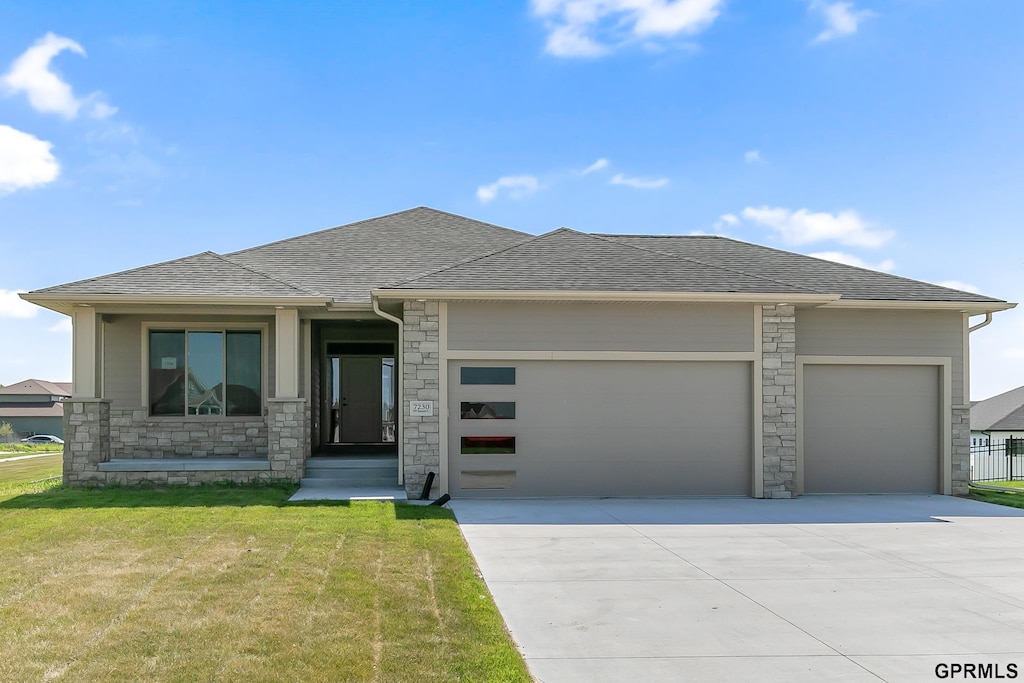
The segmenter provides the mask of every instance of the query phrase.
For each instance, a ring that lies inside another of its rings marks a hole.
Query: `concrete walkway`
[[[358,500],[407,501],[407,496],[405,488],[376,487],[312,486],[303,484],[295,494],[288,501],[327,500],[339,500],[343,501]]]
[[[809,496],[790,501],[741,499],[452,501],[451,505],[494,598],[533,673],[540,681],[646,681],[934,681],[953,664],[986,664],[1006,676],[1012,663],[1024,676],[1024,511],[941,496]]]
[[[53,452],[36,453],[25,455],[20,455],[12,457],[2,457],[10,454],[12,455],[17,452],[0,452],[0,463],[48,456],[62,453],[62,451],[51,451]]]

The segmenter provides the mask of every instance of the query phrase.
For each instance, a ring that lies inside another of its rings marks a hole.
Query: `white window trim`
[[[141,405],[145,407],[148,420],[194,418],[206,421],[242,421],[259,417],[265,417],[267,409],[269,379],[269,324],[264,322],[247,323],[243,322],[217,323],[177,321],[143,321],[141,325],[142,330],[141,389]],[[187,333],[191,331],[258,331],[261,336],[261,385],[260,389],[261,409],[259,416],[195,415],[150,415],[149,390],[149,340],[151,331],[183,331]]]

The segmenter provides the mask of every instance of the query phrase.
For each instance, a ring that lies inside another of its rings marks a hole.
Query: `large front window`
[[[149,402],[151,415],[205,415],[252,416],[261,414],[261,335],[259,331],[241,330],[151,330],[149,334]]]

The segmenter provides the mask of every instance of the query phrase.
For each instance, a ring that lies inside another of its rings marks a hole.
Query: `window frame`
[[[147,420],[171,420],[194,419],[205,421],[242,421],[265,418],[270,384],[269,368],[270,346],[271,341],[270,324],[266,322],[200,322],[178,321],[143,321],[141,325],[142,338],[141,343],[141,405],[145,408]],[[193,415],[186,412],[180,415],[152,415],[149,398],[150,360],[150,332],[183,332],[186,336],[190,332],[247,332],[260,333],[260,413],[256,415]]]

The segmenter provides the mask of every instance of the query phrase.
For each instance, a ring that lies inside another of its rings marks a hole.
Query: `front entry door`
[[[340,435],[339,442],[350,443],[372,443],[381,441],[381,408],[382,402],[381,389],[381,359],[377,357],[341,357],[340,362]]]

